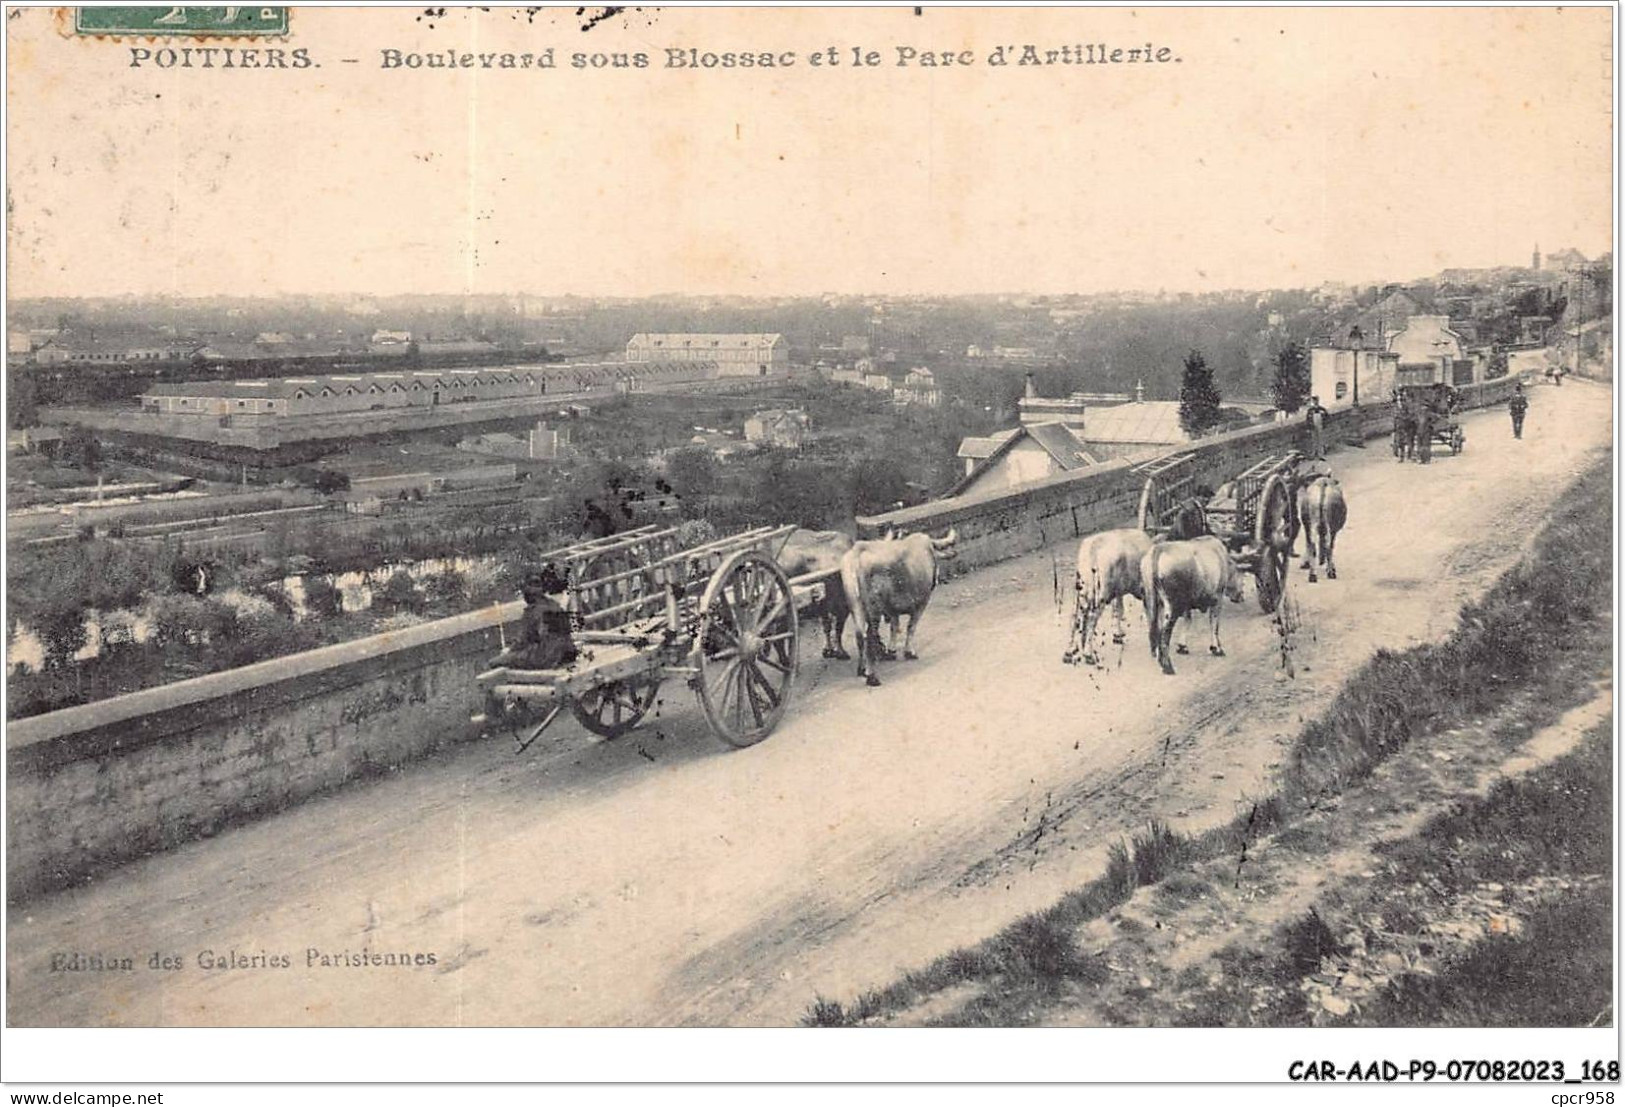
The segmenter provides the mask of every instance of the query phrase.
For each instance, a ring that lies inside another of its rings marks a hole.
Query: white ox
[[[939,559],[953,558],[956,532],[952,530],[940,541],[924,534],[856,542],[842,559],[841,574],[858,641],[858,675],[865,676],[870,687],[881,684],[875,669],[876,654],[895,658],[899,622],[905,614],[909,619],[903,654],[905,660],[915,659],[914,635],[938,578]],[[883,617],[890,623],[890,649],[880,651],[878,625]]]
[[[852,538],[837,531],[816,531],[798,528],[790,537],[777,558],[787,576],[795,577],[817,572],[833,572],[838,574],[844,556],[854,543]],[[843,649],[842,640],[850,609],[839,576],[834,576],[823,583],[823,599],[815,607],[820,618],[825,641],[822,657],[848,660],[851,656]]]
[[[1140,565],[1153,544],[1151,536],[1136,527],[1099,532],[1083,539],[1078,550],[1075,583],[1075,603],[1068,645],[1062,660],[1066,663],[1096,664],[1097,656],[1092,646],[1093,636],[1108,603],[1112,606],[1115,619],[1114,642],[1121,643],[1126,638],[1123,602],[1125,597],[1144,598]]]
[[[1347,521],[1347,507],[1340,483],[1328,473],[1318,472],[1309,475],[1299,487],[1297,500],[1298,514],[1304,531],[1305,547],[1302,567],[1308,570],[1308,582],[1317,582],[1316,563],[1324,565],[1328,579],[1335,580],[1337,576],[1333,553],[1337,536]]]
[[[1181,617],[1196,611],[1205,611],[1210,615],[1212,632],[1211,653],[1217,657],[1224,654],[1219,634],[1221,600],[1227,598],[1238,604],[1243,600],[1241,577],[1223,540],[1209,536],[1191,540],[1154,543],[1141,562],[1142,587],[1148,625],[1151,650],[1166,675],[1176,673],[1169,657],[1169,646],[1175,624]]]

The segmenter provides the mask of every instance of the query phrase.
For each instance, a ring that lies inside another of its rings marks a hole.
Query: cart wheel
[[[775,561],[756,550],[743,550],[728,558],[711,577],[701,602],[702,617],[698,643],[700,671],[696,679],[696,688],[702,707],[714,732],[727,745],[742,748],[766,739],[781,719],[793,690],[798,664],[798,622],[790,582]]]
[[[1154,478],[1148,478],[1145,482],[1140,500],[1138,514],[1138,525],[1141,530],[1148,531],[1151,523],[1150,517],[1151,501],[1153,489]]]
[[[589,731],[607,739],[618,738],[636,726],[653,706],[660,684],[658,680],[631,679],[606,684],[576,696],[571,703],[572,711],[578,721]]]
[[[1272,613],[1278,606],[1284,587],[1290,550],[1294,541],[1292,496],[1287,482],[1278,472],[1267,480],[1260,494],[1255,519],[1254,548],[1257,555],[1257,564],[1254,571],[1257,585],[1257,600],[1262,612]]]
[[[1282,595],[1288,558],[1274,551],[1263,551],[1259,556],[1255,570],[1256,592],[1259,607],[1266,614],[1274,612],[1278,606]]]

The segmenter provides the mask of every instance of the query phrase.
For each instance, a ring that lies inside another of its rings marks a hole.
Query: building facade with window
[[[777,333],[639,333],[627,343],[625,359],[628,363],[701,361],[714,363],[716,376],[766,375],[787,370],[789,363],[788,345],[782,335]]]

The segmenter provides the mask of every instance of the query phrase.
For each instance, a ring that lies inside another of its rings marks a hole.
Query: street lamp
[[[1360,351],[1363,344],[1364,336],[1361,327],[1356,323],[1349,332],[1349,341],[1352,351],[1353,366],[1352,389],[1352,400],[1353,406],[1359,406],[1359,379]]]

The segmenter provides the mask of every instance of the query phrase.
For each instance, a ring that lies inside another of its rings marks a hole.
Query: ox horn
[[[952,547],[957,541],[957,529],[952,527],[942,539],[931,539],[933,547],[938,550],[944,550]]]

